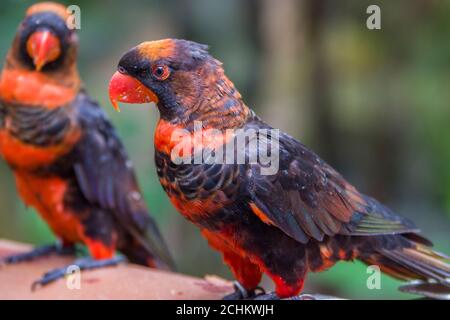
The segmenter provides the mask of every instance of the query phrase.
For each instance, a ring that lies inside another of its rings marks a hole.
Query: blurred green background
[[[321,0],[301,1],[292,0],[230,1],[193,0],[185,1],[69,1],[63,3],[80,5],[81,11],[79,66],[82,78],[89,93],[103,105],[117,128],[137,169],[139,179],[149,207],[161,226],[181,272],[198,276],[214,273],[231,278],[219,255],[208,247],[196,228],[182,218],[172,207],[157,180],[153,160],[153,129],[157,120],[155,106],[124,108],[120,116],[113,112],[107,97],[107,83],[123,52],[142,41],[169,37],[184,38],[208,44],[213,55],[224,62],[225,70],[244,96],[247,103],[272,125],[281,128],[305,143],[341,172],[363,192],[372,195],[398,212],[411,218],[435,243],[438,249],[450,253],[450,5],[450,1],[411,0],[375,1],[348,0],[344,1]],[[17,196],[12,173],[2,160],[0,166],[0,237],[39,244],[55,241],[48,228],[31,208],[27,209]],[[309,275],[305,291],[326,293],[348,298],[412,298],[396,291],[398,282],[383,276],[381,290],[368,290],[366,286],[367,273],[364,265],[355,262],[339,264],[326,273]],[[0,58],[4,58],[26,9],[33,1],[5,0],[0,2]],[[382,30],[367,30],[366,25],[366,9],[371,3],[381,6]]]

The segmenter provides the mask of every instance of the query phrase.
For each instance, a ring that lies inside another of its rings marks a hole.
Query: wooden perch
[[[0,266],[0,299],[122,299],[183,299],[194,300],[221,299],[224,295],[232,292],[233,288],[230,282],[215,276],[207,276],[203,279],[184,275],[151,269],[131,264],[125,264],[115,267],[110,267],[98,270],[86,271],[81,273],[80,289],[68,289],[66,280],[62,279],[45,287],[32,291],[30,285],[47,271],[73,263],[74,257],[49,256],[30,262],[21,263],[14,265]],[[31,249],[31,246],[4,240],[0,240],[0,258],[16,253],[25,252]]]

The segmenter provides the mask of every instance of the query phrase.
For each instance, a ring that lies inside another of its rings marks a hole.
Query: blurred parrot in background
[[[29,253],[8,257],[2,262],[9,264],[32,259],[55,252],[62,252],[78,243],[86,245],[92,258],[79,259],[76,263],[82,270],[117,264],[122,258],[114,256],[117,249],[132,262],[150,267],[172,269],[173,263],[165,243],[154,220],[150,216],[137,183],[133,167],[119,138],[103,110],[87,95],[80,80],[76,64],[78,41],[75,30],[70,30],[65,23],[68,15],[64,6],[53,3],[39,3],[29,8],[9,51],[0,78],[0,153],[13,171],[20,196],[26,204],[36,209],[57,237],[61,240],[61,244],[41,247]],[[49,273],[35,283],[43,285],[64,275],[65,267]]]
[[[183,216],[198,226],[212,247],[223,254],[224,261],[231,269],[237,281],[235,292],[225,298],[233,299],[244,298],[292,298],[302,291],[307,272],[322,272],[340,261],[358,259],[369,265],[377,265],[387,274],[402,280],[421,280],[413,286],[421,293],[440,298],[447,297],[450,290],[450,268],[448,257],[431,249],[432,243],[420,235],[415,225],[372,198],[361,193],[328,164],[301,143],[287,134],[273,128],[258,117],[244,102],[239,92],[225,74],[221,63],[208,53],[207,46],[184,40],[167,39],[142,43],[124,54],[110,83],[109,91],[112,104],[118,109],[118,102],[133,103],[155,102],[161,116],[154,136],[156,166],[160,181],[172,203]],[[265,154],[267,145],[277,147],[278,170],[267,175],[263,163],[248,161],[254,153]],[[263,272],[275,282],[275,294],[255,294]],[[256,132],[255,136],[250,135],[243,148],[237,148],[238,130]],[[229,145],[233,146],[234,162],[228,163],[225,154],[219,157],[221,148],[226,150]],[[244,153],[245,163],[237,163],[239,153]],[[211,158],[213,152],[217,157],[212,161],[205,161]],[[195,161],[200,154],[202,161]]]

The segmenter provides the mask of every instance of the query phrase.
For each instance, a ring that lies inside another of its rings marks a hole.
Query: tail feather
[[[401,247],[391,250],[383,248],[378,248],[375,253],[361,258],[367,264],[379,265],[383,272],[401,280],[408,281],[417,280],[400,288],[403,291],[419,294],[433,298],[441,298],[446,299],[450,298],[450,260],[448,256],[433,250],[428,246],[429,242],[424,238],[409,237],[408,235],[401,235],[408,240],[410,246],[406,247]]]
[[[415,273],[406,267],[395,262],[386,257],[376,254],[361,260],[368,265],[373,265],[380,266],[382,272],[402,281],[410,281],[418,278],[416,273]],[[427,278],[421,277],[422,280],[426,280]]]
[[[400,287],[400,291],[408,293],[420,295],[431,298],[436,299],[446,300],[450,300],[450,294],[448,286],[443,284],[430,281],[414,281],[404,285]]]
[[[410,248],[393,251],[383,250],[382,249],[381,254],[386,257],[407,269],[413,273],[413,279],[433,279],[442,282],[450,281],[450,265],[446,264],[441,258],[436,256],[435,252],[425,253]]]
[[[149,223],[146,230],[139,232],[135,230],[129,230],[131,238],[121,250],[131,262],[146,266],[155,267],[161,269],[175,271],[176,268],[168,249],[162,236],[153,220],[148,220],[152,223]]]

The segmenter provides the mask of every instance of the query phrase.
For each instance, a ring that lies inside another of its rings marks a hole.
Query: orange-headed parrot
[[[0,153],[13,171],[20,196],[26,204],[36,209],[65,247],[80,243],[86,245],[92,258],[84,259],[77,262],[82,270],[99,266],[113,264],[120,260],[115,257],[116,249],[124,254],[129,261],[143,265],[161,268],[172,268],[172,261],[164,241],[154,221],[150,216],[135,177],[133,166],[120,140],[106,115],[97,103],[90,98],[84,89],[79,77],[76,64],[78,41],[75,30],[70,30],[66,24],[67,15],[65,6],[51,3],[40,3],[29,8],[9,51],[0,78]],[[60,246],[50,245],[23,255],[8,257],[4,262],[11,263],[30,259],[59,250]],[[60,269],[43,277],[37,284],[44,284],[62,275]]]
[[[302,290],[307,273],[326,270],[341,260],[349,261],[358,259],[370,265],[378,265],[384,273],[403,280],[417,279],[449,289],[450,266],[446,261],[447,257],[430,249],[432,243],[421,236],[415,225],[372,198],[361,193],[328,164],[296,139],[264,122],[244,102],[239,92],[225,74],[221,63],[208,53],[207,46],[184,40],[168,39],[141,43],[124,54],[110,83],[110,99],[117,109],[117,102],[136,103],[155,102],[161,116],[155,132],[156,166],[160,181],[172,203],[182,215],[200,228],[202,234],[213,248],[219,250],[242,288],[228,298],[252,297],[264,272],[275,282],[277,298],[286,298],[298,295]],[[258,157],[268,154],[268,144],[279,162],[273,173]],[[239,146],[237,141],[243,132],[250,132],[244,143]],[[258,161],[251,161],[256,152]]]

